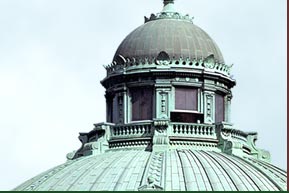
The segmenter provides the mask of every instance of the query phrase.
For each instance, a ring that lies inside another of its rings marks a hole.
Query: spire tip
[[[164,6],[166,6],[168,4],[174,4],[174,0],[163,0]]]

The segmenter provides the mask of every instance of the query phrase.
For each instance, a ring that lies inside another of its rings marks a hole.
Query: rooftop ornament
[[[231,65],[226,65],[218,47],[210,37],[200,28],[192,23],[173,8],[174,0],[164,0],[163,12],[146,19],[147,24],[143,24],[127,37],[119,47],[111,64],[106,67],[107,75],[101,83],[105,87],[106,111],[106,122],[94,124],[94,130],[80,134],[81,147],[67,155],[67,162],[43,173],[19,186],[14,190],[75,190],[142,191],[184,191],[202,191],[206,190],[225,191],[287,190],[287,172],[280,169],[270,164],[270,152],[256,148],[257,132],[244,132],[236,129],[230,118],[231,111],[232,89],[237,83],[230,76]]]

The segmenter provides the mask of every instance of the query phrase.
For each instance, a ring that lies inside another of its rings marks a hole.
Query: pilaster
[[[172,91],[170,82],[165,80],[158,80],[155,86],[155,91],[156,95],[155,100],[155,118],[158,119],[168,119],[170,116],[169,112],[172,110],[170,105],[171,101],[171,95]]]
[[[225,122],[231,123],[231,101],[232,97],[231,95],[227,95],[225,98]]]
[[[214,123],[215,117],[215,97],[214,92],[210,91],[205,91],[203,92],[204,100],[204,123]]]

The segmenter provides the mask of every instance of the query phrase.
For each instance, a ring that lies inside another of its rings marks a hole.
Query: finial
[[[175,8],[174,7],[174,0],[163,0],[164,6],[162,12],[176,12]]]
[[[174,4],[174,0],[164,0],[163,2],[165,7],[167,4]]]

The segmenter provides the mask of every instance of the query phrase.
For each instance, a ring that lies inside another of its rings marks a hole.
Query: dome
[[[142,25],[129,34],[122,42],[115,53],[114,60],[115,62],[117,60],[117,56],[121,55],[125,58],[146,59],[152,60],[156,58],[160,52],[166,52],[172,60],[173,56],[177,60],[181,58],[186,59],[199,59],[206,58],[211,55],[213,55],[216,62],[224,63],[224,59],[220,50],[214,41],[207,33],[197,26],[191,22],[184,20],[162,18],[150,21]]]
[[[218,47],[207,33],[192,23],[192,19],[187,15],[181,15],[173,9],[173,0],[164,0],[164,8],[162,12],[145,19],[145,23],[127,36],[117,49],[112,63],[107,66],[107,77],[101,82],[106,89],[105,93],[106,103],[106,122],[94,124],[94,128],[87,133],[80,133],[79,138],[82,144],[79,149],[68,154],[66,162],[31,179],[14,189],[19,191],[50,190],[66,191],[70,190],[95,191],[99,190],[140,191],[167,190],[165,191],[200,190],[220,191],[241,190],[261,191],[272,190],[287,190],[287,172],[280,169],[270,164],[271,155],[268,151],[257,148],[255,143],[258,138],[256,132],[245,132],[235,129],[230,118],[232,93],[231,88],[235,85],[235,81],[229,76],[231,66],[226,65]]]
[[[108,152],[100,155],[83,157],[73,160],[47,171],[19,186],[14,190],[40,190],[48,191],[51,190],[80,190],[84,191],[89,190],[93,191],[96,190],[136,190],[173,190],[177,191],[188,190],[220,190],[218,191],[229,190],[286,190],[286,172],[277,168],[272,165],[253,158],[242,158],[235,156],[231,156],[220,152],[182,149],[176,149],[158,153],[139,150],[121,150]]]

